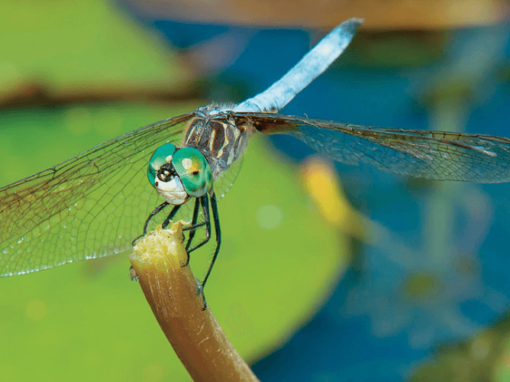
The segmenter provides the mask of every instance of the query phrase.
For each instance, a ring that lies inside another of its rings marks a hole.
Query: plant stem
[[[189,266],[181,266],[188,259],[182,241],[182,224],[179,222],[172,225],[170,230],[157,229],[138,241],[130,260],[145,296],[164,333],[194,381],[259,381],[228,340],[209,308],[203,310],[204,302],[202,295],[197,295],[198,285]]]

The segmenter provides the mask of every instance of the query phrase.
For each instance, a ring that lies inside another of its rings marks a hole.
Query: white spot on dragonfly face
[[[170,155],[166,157],[165,160],[167,163],[171,163],[173,156],[174,155]],[[159,170],[160,166],[158,164],[157,168],[158,167],[156,170]]]
[[[192,163],[193,164],[191,159],[189,158],[185,158],[182,160],[182,164],[184,168],[185,169],[187,170],[192,167]]]
[[[261,207],[257,213],[257,221],[262,228],[269,229],[273,229],[280,225],[284,218],[284,215],[282,209],[274,205],[266,205]]]
[[[168,202],[174,205],[179,205],[184,203],[188,199],[188,195],[179,177],[175,176],[170,181],[166,182],[156,182],[156,189],[161,196]]]

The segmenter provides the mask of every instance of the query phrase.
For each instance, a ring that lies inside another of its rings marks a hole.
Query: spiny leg
[[[209,241],[211,233],[211,224],[210,220],[209,209],[208,197],[209,196],[205,195],[201,197],[200,196],[200,201],[204,215],[204,220],[206,220],[202,223],[196,224],[193,226],[196,228],[205,224],[206,228],[206,237],[203,241],[192,248],[188,250],[187,249],[188,254],[199,248],[204,245]],[[190,226],[185,228],[190,229]],[[190,234],[190,239],[191,237],[191,232]]]
[[[154,209],[148,217],[144,225],[144,231],[143,229],[144,236],[147,232],[148,226],[150,222],[150,220],[167,206],[169,205],[169,203],[165,201]]]
[[[132,241],[132,245],[134,246],[137,240],[146,235],[147,233],[148,226],[152,218],[160,212],[167,206],[170,204],[166,201],[156,207],[149,215],[145,222],[143,230],[143,234],[139,236]]]
[[[200,204],[200,199],[196,197],[195,201],[194,210],[191,225],[191,227],[195,227],[196,224],[198,219],[199,210]],[[185,248],[189,256],[189,249],[196,232],[196,228],[192,228],[194,229],[190,229],[190,232],[188,241]],[[188,260],[186,264],[185,264],[186,266],[189,262],[189,257],[188,255]]]
[[[195,229],[203,226],[206,225],[206,222],[201,222],[194,225],[190,225],[182,228],[183,231],[193,230]]]
[[[163,221],[162,226],[163,229],[167,227],[170,222],[174,217],[182,205],[175,205],[165,220]]]
[[[183,232],[188,231],[194,231],[198,228],[202,227],[202,226],[206,225],[206,222],[203,222],[187,226],[182,228],[182,230]],[[188,251],[187,249],[188,254],[192,251],[196,249],[197,248],[194,248]],[[188,248],[188,245],[185,247]],[[187,265],[188,263],[184,264]],[[184,238],[184,235],[183,236]],[[184,242],[184,239],[183,240]]]
[[[216,197],[213,191],[210,197],[211,201],[211,205],[215,227],[215,232],[217,245],[212,259],[210,265],[208,269],[205,277],[203,281],[199,287],[199,293],[204,293],[204,288],[207,281],[214,265],[220,249],[221,241],[221,232]],[[204,294],[204,311],[207,306]],[[209,232],[210,230],[210,222],[209,224]]]

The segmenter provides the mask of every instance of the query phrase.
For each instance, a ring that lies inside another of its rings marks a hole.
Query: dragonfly
[[[287,134],[295,137],[333,160],[352,165],[369,164],[389,173],[428,179],[491,183],[510,182],[510,139],[487,135],[372,127],[279,114],[279,110],[335,61],[350,43],[362,20],[352,18],[339,25],[327,35],[288,73],[264,92],[237,105],[211,105],[146,126],[98,145],[58,165],[6,186],[0,189],[0,276],[19,275],[54,267],[62,264],[120,253],[130,249],[134,238],[147,232],[156,218],[166,227],[182,206],[194,204],[186,247],[189,254],[210,240],[214,228],[216,244],[212,260],[200,286],[202,293],[218,255],[221,243],[221,229],[217,202],[231,184],[221,187],[229,173],[238,171],[242,155],[251,137],[258,134]],[[205,225],[205,238],[192,247],[196,231]],[[169,206],[173,206],[167,214],[161,214]],[[198,224],[199,214],[203,220]]]

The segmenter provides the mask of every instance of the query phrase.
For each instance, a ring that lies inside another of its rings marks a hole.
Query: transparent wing
[[[243,158],[241,157],[236,161],[214,181],[214,190],[218,200],[221,200],[231,188],[235,182],[242,166]]]
[[[360,126],[341,123],[265,113],[237,113],[236,117],[250,119],[258,131],[268,134],[287,134],[295,136],[317,151],[325,154],[334,160],[351,165],[362,163],[372,164],[381,170],[397,174],[436,180],[450,180],[483,183],[496,183],[510,181],[510,139],[487,135],[464,134],[448,132],[390,129]]]
[[[0,276],[6,276],[39,270],[70,262],[119,253],[130,248],[132,240],[140,234],[144,223],[150,211],[163,201],[148,183],[146,176],[146,166],[154,150],[165,142],[179,143],[186,121],[193,117],[193,112],[149,125],[101,144],[58,165],[0,189]]]

